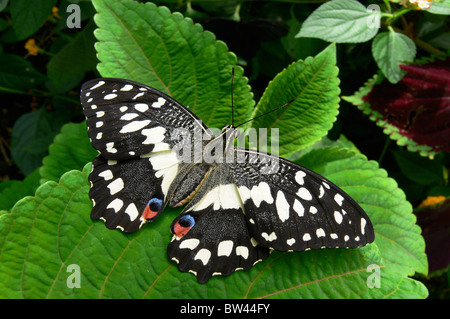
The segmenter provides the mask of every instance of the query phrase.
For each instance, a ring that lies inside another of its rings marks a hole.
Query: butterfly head
[[[156,197],[155,197],[151,199],[150,199],[148,203],[143,212],[142,217],[143,218],[147,220],[152,220],[156,218],[159,214],[162,204],[162,200]]]
[[[172,226],[172,233],[179,238],[180,238],[187,234],[188,231],[195,225],[196,219],[195,217],[189,214],[185,214],[187,215],[184,215],[175,222]]]

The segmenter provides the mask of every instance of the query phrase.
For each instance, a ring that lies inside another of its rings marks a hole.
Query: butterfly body
[[[97,79],[85,83],[82,88],[81,99],[87,120],[88,134],[99,155],[93,162],[93,170],[89,178],[92,185],[90,195],[93,202],[92,218],[104,220],[108,228],[118,228],[126,232],[136,232],[146,221],[156,219],[167,205],[173,207],[186,205],[183,211],[172,223],[171,230],[174,235],[168,247],[168,256],[177,262],[180,270],[194,273],[201,283],[216,275],[227,275],[237,270],[251,268],[256,262],[267,258],[271,249],[283,251],[300,251],[323,248],[356,248],[374,241],[373,227],[364,210],[348,195],[327,179],[293,162],[264,153],[235,146],[234,140],[238,137],[239,130],[227,124],[217,136],[191,112],[169,96],[143,84],[121,79]]]

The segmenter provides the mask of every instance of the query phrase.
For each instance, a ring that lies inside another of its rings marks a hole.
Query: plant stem
[[[391,138],[387,137],[386,138],[384,145],[377,162],[381,168],[381,164],[383,160],[387,150],[390,144],[390,139]]]

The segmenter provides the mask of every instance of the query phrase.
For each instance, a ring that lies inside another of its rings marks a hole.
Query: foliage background
[[[75,210],[89,211],[88,203],[76,197],[86,195],[87,186],[73,189],[74,185],[83,185],[90,166],[83,168],[96,154],[87,140],[79,98],[79,88],[83,81],[108,73],[117,74],[118,70],[107,70],[109,58],[114,50],[97,45],[98,57],[94,48],[96,40],[93,34],[96,24],[93,19],[96,10],[90,1],[0,1],[0,90],[2,94],[0,185],[0,225],[4,235],[30,222],[36,229],[60,231],[39,223],[52,222],[23,212],[42,213],[41,207],[64,205],[64,198],[70,197]],[[327,166],[314,151],[306,154],[301,163],[325,175],[334,169],[338,171],[353,164],[358,170],[378,174],[384,188],[397,195],[384,199],[386,206],[409,205],[402,197],[403,192],[419,218],[418,225],[427,229],[427,253],[430,270],[429,275],[422,260],[414,270],[408,270],[408,275],[424,283],[431,298],[449,298],[448,260],[434,260],[434,256],[448,256],[448,250],[442,243],[448,230],[449,204],[448,168],[450,161],[448,152],[440,152],[431,157],[425,157],[393,142],[373,120],[347,101],[340,99],[337,118],[322,144],[342,145],[367,156],[350,154],[343,150],[333,149],[326,154],[334,165]],[[226,43],[230,51],[236,54],[238,64],[243,65],[255,102],[259,101],[270,81],[292,63],[331,49],[328,42],[313,38],[296,38],[302,24],[321,3],[298,2],[169,2],[160,3],[193,19]],[[379,71],[372,54],[372,42],[335,44],[340,96],[351,96]],[[22,275],[37,265],[38,261],[28,260],[27,265],[8,261],[7,256],[41,254],[50,243],[39,242],[39,233],[34,233],[25,251],[19,236],[1,236],[2,254],[0,272],[6,274],[0,290],[2,297],[52,297],[51,291],[56,290],[58,298],[66,295],[57,286],[44,292],[34,291],[33,279],[15,290],[9,271],[22,266]],[[413,10],[397,21],[396,28],[402,29],[418,43],[417,58],[426,57],[449,50],[448,16]],[[145,237],[125,238],[119,232],[106,232],[97,226],[93,232],[96,239],[107,235],[115,245],[136,245],[134,252],[148,248],[146,240],[165,246],[170,235],[149,234]],[[57,245],[70,245],[71,238],[77,238],[93,224],[88,215],[79,220],[66,219],[62,223],[68,237],[59,237]],[[235,96],[243,98],[235,101],[236,105],[252,105],[245,78],[238,73]],[[65,10],[73,2],[81,7],[81,29],[68,29],[67,23],[70,13]],[[323,263],[322,252],[310,252],[308,261],[295,259],[300,268]],[[341,295],[320,294],[321,287],[303,291],[304,297],[358,297],[344,290]],[[189,101],[189,92],[173,84],[178,99],[208,114],[206,109]],[[82,296],[95,297],[108,296],[109,287],[101,286]],[[226,47],[210,45],[229,59],[223,66],[233,63],[234,55],[226,55]],[[375,248],[367,248],[363,256],[381,262]],[[218,127],[227,122],[229,108],[220,109],[224,115],[215,119]],[[134,297],[139,293],[119,290],[115,297]],[[91,248],[88,244],[81,242],[80,255],[88,256]],[[143,267],[149,263],[146,251],[138,264]],[[153,253],[165,256],[164,249],[155,250],[155,245],[150,247]],[[445,204],[418,206],[437,199]],[[400,286],[393,278],[383,278],[394,287]],[[165,216],[158,225],[170,224],[171,217]],[[419,288],[413,297],[425,297],[426,293]],[[111,263],[117,260],[116,251],[110,251]],[[198,81],[206,85],[202,92],[208,96],[208,81]],[[96,267],[98,273],[108,275],[109,270]],[[224,93],[220,101],[226,104],[230,97]],[[68,250],[62,260],[74,258]],[[133,79],[138,81],[147,74],[137,74]],[[148,297],[165,297],[153,291]],[[272,259],[292,258],[281,254]],[[384,169],[392,179],[388,179],[378,166]],[[401,292],[393,297],[412,296]],[[97,67],[98,59],[103,62],[103,69]],[[341,251],[330,256],[338,260]],[[130,265],[120,264],[126,273]],[[162,269],[152,269],[156,274],[166,271]],[[49,193],[54,202],[46,202]],[[238,274],[239,279],[246,278],[247,274]],[[72,169],[77,171],[59,178]],[[248,291],[245,297],[257,296]],[[203,296],[202,288],[198,288],[198,295]],[[272,278],[276,284],[283,278]],[[412,280],[409,285],[420,285]],[[194,280],[186,274],[189,283]],[[212,38],[203,41],[214,43]],[[169,273],[178,274],[174,268]],[[108,37],[99,33],[97,37]],[[386,297],[385,290],[380,296]]]

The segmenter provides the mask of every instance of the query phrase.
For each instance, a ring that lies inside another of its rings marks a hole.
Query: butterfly
[[[157,218],[167,205],[174,207],[187,205],[171,225],[172,239],[167,248],[168,256],[177,263],[180,271],[193,273],[201,284],[216,275],[228,275],[238,270],[249,269],[256,263],[267,258],[271,251],[301,251],[324,248],[354,248],[363,246],[374,241],[374,231],[370,219],[361,207],[339,187],[320,175],[291,161],[262,152],[235,146],[239,130],[231,125],[225,125],[219,134],[214,134],[195,114],[171,97],[146,85],[124,79],[102,78],[89,81],[82,85],[81,98],[91,143],[100,154],[93,160],[93,168],[89,178],[91,186],[89,194],[93,204],[91,219],[103,220],[108,228],[134,233],[144,224]]]

